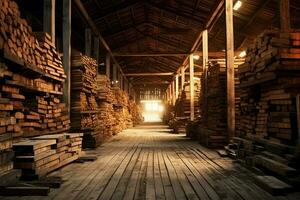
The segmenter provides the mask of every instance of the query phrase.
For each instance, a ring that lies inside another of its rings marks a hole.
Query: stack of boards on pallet
[[[204,79],[204,73],[203,75],[201,83],[203,90],[200,99],[201,114],[201,118],[198,130],[196,134],[198,139],[200,143],[208,147],[221,147],[228,143],[227,128],[227,110],[226,73],[226,63],[224,59],[209,62],[207,70],[208,73],[206,82]],[[239,114],[239,93],[240,93],[238,85],[239,85],[239,80],[236,74],[235,81],[235,88],[236,116],[240,115]],[[245,61],[236,59],[235,64],[236,71],[239,64],[241,64]],[[239,123],[236,121],[238,125]]]
[[[240,122],[240,128],[236,128],[239,134],[239,138],[234,138],[230,146],[233,154],[241,159],[245,159],[248,163],[265,169],[286,178],[292,178],[296,172],[295,168],[300,168],[296,149],[299,138],[299,116],[300,104],[299,100],[300,88],[300,33],[282,33],[267,31],[257,38],[252,46],[248,48],[246,60],[244,64],[239,66],[239,71],[241,94],[241,99],[240,103],[241,113],[239,118]]]
[[[87,56],[81,54],[80,52],[72,51],[71,74],[71,126],[72,130],[77,131],[84,131],[83,144],[83,148],[94,148],[100,144],[103,141],[101,129],[98,117],[98,105],[96,100],[97,92],[97,68],[98,64],[94,59]]]
[[[111,89],[109,77],[108,79],[106,75],[97,74],[97,94],[96,98],[98,105],[98,106],[99,111],[98,118],[102,127],[103,132],[103,136],[106,138],[111,136],[115,134],[114,132],[114,128],[116,125],[116,120],[114,114],[113,104],[115,97]]]
[[[129,100],[129,109],[132,116],[133,127],[134,126],[135,126],[143,122],[143,118],[142,113],[140,106],[136,104],[137,103],[132,100]]]
[[[115,100],[113,105],[115,118],[116,120],[116,124],[114,128],[114,132],[117,133],[118,133],[125,129],[133,126],[132,116],[130,112],[129,114],[129,96],[123,91],[118,87],[114,87],[112,88],[115,96]]]
[[[31,138],[15,144],[13,144],[13,149],[15,153],[14,163],[13,164],[15,169],[21,169],[22,173],[21,179],[37,179],[55,170],[72,162],[78,158],[81,152],[82,140],[83,133],[61,133],[63,134],[45,135]]]
[[[26,20],[21,18],[19,8],[14,0],[0,0],[0,22],[1,26],[0,37],[0,132],[0,172],[5,171],[11,168],[11,150],[12,144],[18,142],[21,138],[53,133],[58,133],[68,130],[70,121],[65,110],[65,105],[60,102],[63,88],[63,83],[66,77],[64,73],[60,56],[52,42],[52,38],[47,33],[33,33],[31,27],[28,25]]]
[[[190,118],[190,86],[188,83],[184,85],[184,89],[180,94],[177,100],[176,101],[174,111],[175,109],[174,117],[169,123],[171,127],[174,131],[176,133],[186,133],[186,126]],[[200,79],[194,79],[194,111],[195,117],[199,116],[199,104],[198,102],[201,89]]]

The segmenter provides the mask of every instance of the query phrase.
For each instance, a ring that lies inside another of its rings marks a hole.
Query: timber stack
[[[201,85],[202,83],[202,88],[207,88],[202,90],[200,102],[201,110],[201,118],[198,130],[197,136],[200,143],[208,147],[212,147],[212,148],[224,146],[228,141],[227,132],[227,113],[226,78],[226,64],[224,58],[216,61],[210,61],[208,64],[208,69],[207,82],[204,81],[204,73],[203,75]],[[239,93],[240,95],[239,86],[239,80],[236,74],[235,81],[235,88],[236,116],[239,116]],[[236,71],[239,64],[243,63],[243,60],[235,60],[235,65]],[[237,120],[235,124],[239,124]]]
[[[188,83],[184,85],[184,90],[182,90],[177,100],[176,101],[174,109],[174,117],[170,122],[170,124],[173,129],[175,133],[186,133],[186,127],[189,121],[190,117],[190,90],[189,83]],[[199,116],[199,97],[201,89],[200,79],[195,79],[194,82],[194,112],[196,117]]]
[[[300,70],[300,61],[299,57],[300,51],[300,33],[289,33],[265,32],[255,40],[254,44],[247,49],[247,56],[245,64],[239,66],[239,75],[241,83],[241,103],[240,101],[241,113],[240,118],[241,126],[237,129],[239,136],[238,138],[233,138],[231,146],[238,150],[232,151],[232,154],[252,165],[266,169],[286,178],[292,178],[295,174],[296,169],[300,168],[297,159],[299,159],[299,152],[296,151],[298,135],[299,118]]]
[[[140,106],[135,103],[131,98],[129,101],[129,109],[132,116],[133,126],[135,126],[143,122],[143,117],[141,113],[142,113]]]
[[[129,98],[127,94],[118,87],[114,87],[111,89],[113,89],[115,97],[115,100],[113,104],[115,118],[116,120],[116,125],[114,128],[114,134],[120,133],[121,131],[125,129],[133,126],[132,117],[132,116],[129,112]]]
[[[99,145],[102,141],[102,133],[98,117],[98,105],[96,101],[97,89],[97,63],[94,59],[87,56],[83,55],[79,52],[74,51],[72,52],[71,73],[71,89],[72,93],[71,95],[72,99],[71,104],[71,126],[72,130],[84,132],[83,143],[83,148],[94,148]]]
[[[114,133],[113,131],[116,124],[116,120],[114,115],[113,112],[114,112],[113,105],[114,95],[111,89],[109,77],[108,79],[106,75],[97,74],[97,94],[96,99],[98,104],[99,110],[99,112],[98,117],[101,123],[104,138],[107,138],[113,135]]]
[[[26,20],[21,18],[20,12],[18,6],[15,1],[1,0],[0,21],[1,26],[0,39],[0,84],[1,82],[0,92],[0,172],[11,169],[12,165],[11,159],[12,155],[11,148],[13,144],[18,142],[23,137],[30,137],[40,135],[63,132],[69,129],[69,118],[66,112],[65,105],[60,102],[63,89],[63,83],[66,77],[62,64],[61,58],[55,47],[50,36],[46,33],[34,33]]]
[[[15,153],[14,163],[14,169],[22,169],[22,179],[30,180],[37,179],[48,174],[48,173],[53,171],[72,162],[77,159],[81,153],[82,137],[82,133],[62,133],[64,134],[45,135],[36,137],[17,143],[13,145],[13,149]]]

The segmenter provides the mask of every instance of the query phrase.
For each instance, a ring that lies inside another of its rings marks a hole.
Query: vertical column
[[[299,156],[300,154],[300,94],[297,94],[296,97],[296,107],[297,119],[298,135],[298,143],[297,152]]]
[[[181,89],[184,90],[185,78],[185,70],[183,66],[181,69]]]
[[[99,37],[94,37],[94,43],[93,56],[99,65]]]
[[[234,137],[235,133],[235,98],[234,77],[234,48],[233,17],[233,0],[227,0],[225,1],[226,21],[226,57],[227,79],[227,122],[229,138],[230,138]]]
[[[207,90],[208,70],[207,66],[208,60],[208,33],[207,29],[202,32],[202,48],[203,56],[202,54],[203,60],[202,58],[203,64],[202,62],[204,77],[204,89],[203,87],[204,93],[204,111],[206,115],[208,111],[208,109],[207,104],[208,106],[207,97]]]
[[[71,68],[71,40],[71,0],[63,0],[63,9],[62,20],[63,28],[62,26],[63,34],[63,62],[64,70],[66,75],[66,79],[64,83],[64,90],[63,101],[66,105],[67,110],[70,115],[70,95],[71,97],[70,90],[70,85],[71,72],[70,74]]]
[[[289,32],[290,30],[290,0],[280,0],[280,23],[281,31],[284,32]]]
[[[116,84],[117,80],[117,65],[115,64],[113,64],[113,77],[112,81],[114,82],[114,86]]]
[[[55,0],[44,0],[44,7],[43,24],[43,28],[44,32],[46,32],[50,35],[52,39],[52,43],[55,44]]]
[[[124,91],[123,78],[123,77],[121,73],[119,73],[120,79],[120,89]]]
[[[106,68],[106,75],[110,80],[110,56],[108,53],[106,56],[106,60],[105,64]]]
[[[175,79],[175,94],[176,100],[178,98],[179,94],[179,76],[180,75],[176,74]]]
[[[172,91],[171,85],[171,83],[168,88],[169,92],[169,105],[173,104],[172,103],[172,93],[171,89]]]
[[[175,88],[175,82],[173,79],[172,84],[172,104],[175,105],[176,101]]]
[[[193,55],[192,53],[189,57],[189,64],[190,74],[189,72],[190,78],[190,120],[193,121],[194,121],[194,64]]]
[[[91,56],[91,52],[92,40],[91,30],[90,28],[86,28],[85,31],[85,55],[90,56]]]

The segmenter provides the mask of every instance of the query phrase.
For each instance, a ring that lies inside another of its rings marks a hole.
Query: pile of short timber
[[[141,105],[136,104],[136,102],[134,102],[134,101],[130,99],[129,104],[129,109],[132,116],[133,126],[134,124],[134,126],[139,124],[143,122],[143,118],[142,113],[140,106]]]
[[[129,112],[129,98],[127,94],[119,88],[118,87],[114,87],[112,88],[115,96],[115,100],[113,106],[114,110],[114,114],[116,121],[116,123],[114,129],[114,134],[116,134],[120,132],[125,129],[133,126],[132,117],[132,116]]]
[[[26,20],[21,18],[20,13],[18,6],[16,2],[12,0],[1,0],[0,21],[1,25],[0,42],[0,49],[4,49],[5,54],[11,54],[21,60],[25,62],[26,64],[41,70],[43,72],[52,77],[59,79],[66,78],[59,53],[57,52],[54,44],[51,37],[46,33],[33,33],[31,28],[28,24]]]
[[[15,153],[14,163],[13,164],[15,169],[22,169],[22,179],[37,179],[48,174],[48,173],[68,164],[68,163],[72,162],[78,158],[81,152],[82,140],[82,133],[62,133],[64,134],[45,135],[36,137],[17,143],[13,144],[13,149]]]
[[[202,88],[206,88],[206,91],[202,90],[201,101],[201,118],[199,131],[198,136],[200,143],[206,146],[211,147],[221,147],[228,143],[227,128],[227,110],[226,73],[226,65],[225,60],[221,59],[217,61],[212,61],[208,63],[208,74],[206,83],[204,80],[204,73],[202,79]],[[238,106],[239,100],[239,87],[238,89],[239,81],[236,74],[235,81],[235,101],[237,105],[236,108],[236,115],[239,115],[239,110]],[[235,66],[237,70],[237,66],[244,60],[235,60]]]
[[[299,150],[297,158],[295,148],[299,145],[299,114],[300,106],[299,102],[300,86],[300,33],[284,33],[266,32],[255,40],[254,44],[248,48],[246,60],[245,64],[239,66],[239,70],[241,93],[241,100],[240,104],[241,110],[240,120],[241,124],[238,130],[239,138],[234,138],[231,145],[232,154],[246,160],[249,163],[268,170],[280,176],[284,176],[292,178],[295,174],[295,168],[300,168],[299,163]]]
[[[21,18],[19,9],[15,1],[11,0],[1,0],[0,3],[0,65],[0,160],[0,171],[4,171],[11,168],[11,145],[24,137],[64,132],[69,128],[70,121],[66,115],[64,104],[60,103],[63,87],[63,83],[66,77],[64,73],[60,56],[52,42],[52,38],[47,33],[33,33],[31,27],[28,25],[26,20]]]
[[[97,100],[96,101],[97,95],[97,62],[93,59],[87,56],[83,55],[79,52],[74,51],[72,52],[71,73],[72,77],[71,78],[71,125],[72,130],[77,131],[84,131],[83,142],[83,148],[94,148],[100,144],[103,140],[103,128],[98,116],[99,110]]]
[[[172,127],[175,133],[186,133],[186,126],[190,118],[190,91],[190,87],[189,83],[188,83],[184,85],[184,89],[180,94],[175,104],[175,115],[173,120],[172,118]],[[201,89],[200,79],[195,79],[194,82],[194,114],[195,118],[199,117],[199,97]]]
[[[97,74],[97,94],[96,99],[98,104],[99,114],[98,112],[98,117],[102,127],[101,128],[103,132],[103,136],[106,138],[111,136],[114,134],[113,129],[114,125],[115,127],[116,120],[114,116],[113,102],[114,96],[114,95],[111,89],[110,82],[106,75]]]

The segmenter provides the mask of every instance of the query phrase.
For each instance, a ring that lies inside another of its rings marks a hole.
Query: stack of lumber
[[[140,105],[136,104],[136,102],[131,99],[130,98],[129,105],[129,109],[132,116],[133,126],[135,126],[143,122],[143,118],[141,109]]]
[[[24,61],[26,64],[34,66],[38,68],[48,75],[62,79],[66,78],[59,53],[57,52],[54,44],[51,37],[46,33],[33,33],[31,28],[28,24],[26,20],[21,18],[20,13],[18,6],[16,2],[12,0],[1,0],[0,21],[1,25],[0,42],[0,49],[4,49],[7,54],[11,54]]]
[[[81,152],[82,138],[82,133],[62,133],[64,134],[45,135],[36,137],[17,143],[13,144],[13,149],[15,153],[14,163],[14,169],[22,169],[22,179],[36,179],[46,175],[50,172],[55,170],[72,162],[78,158]]]
[[[119,88],[117,87],[113,87],[113,88],[115,99],[113,106],[114,110],[114,114],[116,121],[116,123],[114,129],[114,134],[116,134],[120,132],[125,129],[133,126],[132,117],[132,116],[129,112],[129,96],[123,91]]]
[[[22,125],[25,137],[30,137],[38,135],[46,134],[50,132],[56,132],[68,130],[70,127],[70,121],[64,103],[61,103],[60,99],[52,95],[49,96],[38,96],[31,98],[26,99],[24,103],[26,108],[24,112],[24,121]]]
[[[99,109],[97,101],[97,62],[93,59],[87,56],[81,54],[80,52],[72,51],[72,61],[71,72],[72,76],[71,81],[71,89],[72,93],[71,104],[71,126],[72,130],[84,132],[83,141],[83,148],[94,148],[100,144],[103,140],[103,125],[99,119]]]
[[[246,60],[244,64],[239,66],[240,85],[241,89],[241,100],[240,104],[241,110],[240,120],[241,124],[237,130],[239,134],[239,138],[234,138],[230,145],[236,148],[233,154],[249,163],[261,168],[266,169],[279,176],[292,178],[295,174],[296,169],[300,169],[299,162],[295,156],[299,138],[299,115],[300,73],[300,33],[280,33],[267,31],[258,37],[255,41],[253,45],[248,48]]]
[[[258,138],[267,139],[281,143],[292,144],[296,138],[297,134],[296,123],[297,125],[296,112],[296,95],[300,93],[299,87],[300,83],[299,79],[300,75],[300,70],[299,66],[300,58],[300,47],[299,49],[300,33],[265,33],[256,40],[253,46],[249,48],[245,64],[239,66],[239,72],[241,83],[242,92],[241,101],[241,127],[238,132],[242,136],[254,136]]]
[[[19,8],[15,1],[11,0],[0,0],[0,7],[0,79],[0,159],[0,170],[6,170],[12,167],[10,157],[12,144],[19,141],[24,137],[54,133],[59,133],[67,130],[70,122],[65,113],[64,104],[60,104],[60,99],[63,89],[63,83],[66,77],[63,70],[61,58],[55,48],[49,35],[45,33],[33,33],[31,28],[27,23],[27,21],[21,18]]]
[[[111,89],[111,84],[109,79],[106,75],[98,74],[97,77],[97,99],[101,101],[105,101],[111,103],[113,102],[114,98],[115,98],[113,93]]]
[[[175,112],[174,119],[171,120],[172,127],[175,133],[186,133],[186,126],[190,118],[190,87],[189,83],[184,84],[184,88],[176,101],[175,106]],[[199,97],[201,89],[200,79],[194,79],[194,112],[195,118],[199,117],[199,111],[200,113],[199,104]]]
[[[204,80],[204,73],[202,79],[202,88],[206,88],[206,93],[204,90],[202,93],[200,103],[201,101],[201,118],[198,138],[201,144],[210,147],[221,147],[228,143],[227,126],[227,111],[226,74],[226,64],[224,58],[216,61],[212,61],[208,63],[208,74],[206,83]],[[239,104],[239,87],[238,89],[239,82],[238,77],[235,77],[235,89],[236,115],[239,115],[238,102]],[[235,60],[235,68],[237,69],[238,65],[244,60]]]

